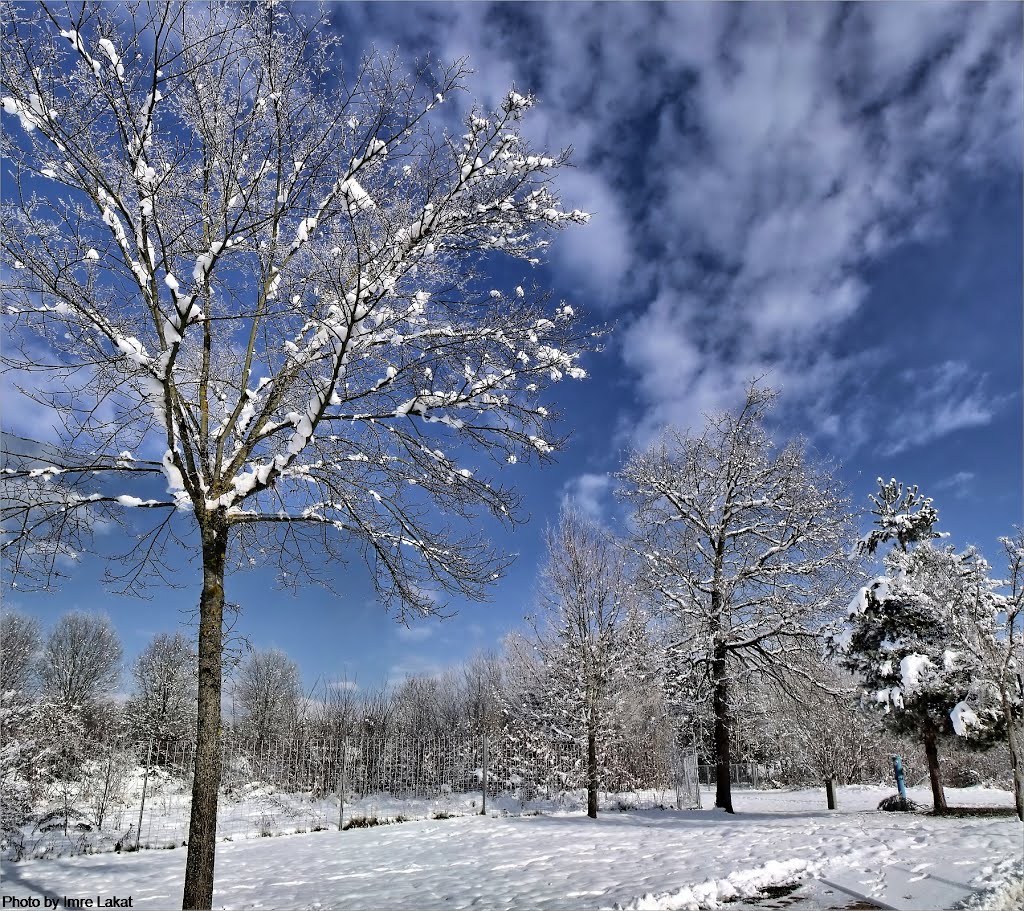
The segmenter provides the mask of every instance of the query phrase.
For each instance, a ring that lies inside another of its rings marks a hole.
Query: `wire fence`
[[[764,764],[744,761],[731,764],[729,777],[732,787],[756,789],[762,788],[773,783],[779,777],[773,774],[773,767]],[[699,784],[706,786],[716,785],[717,781],[717,766],[713,764],[700,764],[697,769]]]
[[[218,810],[218,839],[229,840],[373,825],[410,819],[486,813],[490,815],[582,810],[586,807],[587,745],[571,739],[513,738],[499,736],[377,737],[359,734],[329,739],[295,737],[254,740],[227,734],[222,741],[223,771]],[[5,824],[3,852],[7,857],[178,847],[187,842],[195,745],[186,741],[124,741],[95,746],[87,756],[53,773],[20,825]],[[677,746],[647,746],[620,743],[598,750],[599,808],[606,809],[686,808],[699,806],[698,769],[694,752]]]

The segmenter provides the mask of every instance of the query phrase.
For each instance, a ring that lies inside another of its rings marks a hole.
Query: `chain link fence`
[[[230,840],[381,824],[412,819],[487,813],[491,815],[584,810],[586,806],[587,745],[571,739],[516,739],[499,736],[377,737],[359,734],[329,739],[294,737],[255,741],[227,734],[223,741],[223,771],[218,813],[218,839]],[[186,843],[190,813],[194,743],[148,740],[102,744],[77,763],[66,764],[40,788],[20,824],[5,807],[3,854],[11,858],[144,848],[177,848]],[[621,744],[598,750],[600,809],[613,810],[698,807],[698,771],[694,753],[674,746],[647,748]]]

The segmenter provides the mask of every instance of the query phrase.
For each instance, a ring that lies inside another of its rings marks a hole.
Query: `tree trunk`
[[[596,819],[598,815],[598,775],[596,741],[596,733],[592,725],[588,733],[588,755],[587,759],[588,767],[587,781],[588,797],[588,817]]]
[[[726,654],[724,646],[716,645],[712,668],[712,674],[714,687],[713,702],[715,721],[714,733],[716,772],[716,789],[715,806],[723,809],[730,813],[734,812],[731,799],[730,724],[728,701],[728,682],[726,674]]]
[[[936,740],[936,732],[930,729],[924,735],[924,743],[933,798],[934,813],[946,813],[947,807],[941,777]]]
[[[1007,727],[1006,736],[1011,760],[1014,788],[1014,798],[1016,811],[1019,819],[1024,821],[1024,719],[1018,717],[1018,713],[1010,701],[1004,688],[1001,692],[1001,700]]]
[[[227,542],[227,525],[211,516],[202,524],[203,568],[203,587],[200,600],[200,620],[198,646],[198,710],[194,776],[182,908],[187,909],[212,909],[217,819],[217,801],[222,772],[221,749],[221,713],[224,583]]]

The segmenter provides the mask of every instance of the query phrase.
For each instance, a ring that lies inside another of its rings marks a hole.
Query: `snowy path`
[[[755,885],[841,871],[868,875],[896,862],[917,871],[930,871],[964,882],[982,882],[997,863],[1021,856],[1021,827],[1014,818],[940,818],[873,811],[888,788],[844,788],[839,812],[824,810],[824,791],[738,793],[735,817],[714,810],[607,813],[595,822],[579,816],[468,817],[219,844],[215,906],[219,908],[381,909],[496,908],[578,909],[623,906],[651,908],[711,907],[715,899],[753,894]],[[133,897],[132,908],[179,908],[185,851],[151,850],[131,855],[98,855],[3,865],[2,896]],[[1011,805],[1009,793],[979,789],[949,791],[951,805]]]

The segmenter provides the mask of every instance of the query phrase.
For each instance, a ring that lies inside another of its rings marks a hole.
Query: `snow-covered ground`
[[[891,789],[873,786],[842,788],[839,811],[826,811],[824,790],[736,792],[734,817],[716,810],[607,812],[594,822],[579,814],[467,817],[422,820],[344,832],[328,831],[219,844],[214,907],[231,908],[361,909],[508,908],[569,909],[622,907],[663,909],[712,907],[725,898],[752,898],[763,885],[845,873],[875,873],[894,863],[983,888],[1007,877],[1022,860],[1021,824],[1012,817],[935,818],[923,815],[877,812],[875,806]],[[181,848],[4,863],[0,896],[133,898],[132,908],[179,908],[185,852]],[[947,789],[949,804],[957,806],[1013,806],[1011,793],[987,788]],[[852,899],[835,895],[823,905],[820,887],[801,907],[845,907]],[[924,789],[911,789],[910,797],[925,805],[929,796]]]

